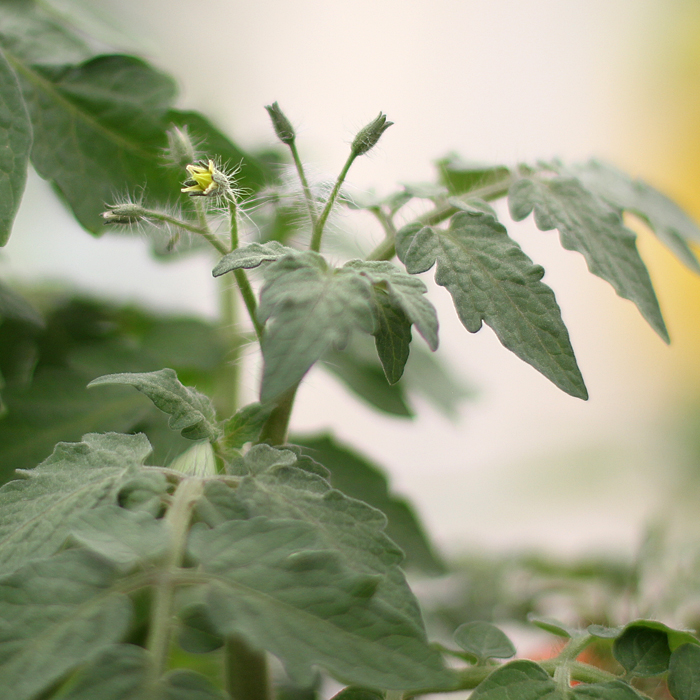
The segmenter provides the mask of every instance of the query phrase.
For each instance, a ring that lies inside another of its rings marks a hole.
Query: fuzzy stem
[[[313,234],[310,246],[310,250],[320,252],[321,241],[324,227],[339,193],[340,189],[351,166],[357,156],[356,152],[352,150],[341,171],[336,181],[330,196],[326,203],[316,224],[313,228]]]
[[[204,226],[196,226],[185,221],[159,211],[143,209],[143,217],[150,219],[170,223],[191,232],[201,236],[220,253],[224,255],[229,252],[221,241],[219,241],[209,228],[205,217],[204,222]]]
[[[258,442],[273,445],[282,445],[286,443],[289,423],[296,394],[299,384],[296,384],[281,396],[278,403],[271,413],[262,430]]]
[[[301,161],[294,141],[288,143],[302,187],[313,230],[315,230],[318,219],[318,215],[315,202],[304,171],[303,165]]]
[[[174,595],[176,586],[172,578],[173,571],[182,565],[193,507],[202,493],[202,481],[198,479],[184,479],[175,492],[172,503],[164,518],[169,534],[169,542],[167,558],[163,570],[154,586],[154,599],[148,637],[146,646],[152,657],[150,685],[155,691],[161,676],[166,671],[173,623],[172,619]]]
[[[266,655],[264,651],[259,651],[251,648],[243,638],[236,634],[226,638],[224,651],[225,657],[225,676],[226,688],[232,700],[271,700],[272,696]]]
[[[237,407],[240,372],[241,349],[244,342],[237,328],[238,318],[238,299],[235,286],[230,278],[223,276],[220,283],[221,332],[227,352],[222,372],[223,376],[221,382],[220,409],[223,416],[232,416]]]

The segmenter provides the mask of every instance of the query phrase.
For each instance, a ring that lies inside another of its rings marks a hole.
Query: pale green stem
[[[330,196],[326,203],[316,224],[313,228],[313,234],[310,246],[311,251],[320,252],[321,241],[325,225],[336,200],[341,187],[349,170],[357,155],[353,150],[351,152],[342,169],[336,181]]]
[[[185,221],[158,211],[144,209],[142,214],[145,218],[170,223],[183,229],[201,236],[220,253],[224,255],[229,252],[221,241],[211,232],[206,221],[206,216],[204,219],[203,226],[200,218],[200,225],[196,226]]]
[[[238,298],[235,285],[228,276],[222,276],[220,283],[220,303],[221,331],[227,351],[223,367],[220,385],[219,405],[222,415],[227,417],[233,415],[237,408],[240,373],[241,350],[244,342],[237,327],[238,319]]]
[[[288,143],[302,187],[313,230],[315,229],[318,219],[318,214],[316,208],[316,204],[307,180],[304,169],[297,150],[295,142]]]
[[[282,395],[276,406],[271,413],[262,430],[258,442],[273,445],[282,445],[286,443],[291,413],[299,384],[296,384]]]
[[[175,491],[172,502],[164,519],[169,539],[167,558],[154,586],[154,596],[148,638],[146,646],[152,657],[150,685],[155,691],[161,676],[165,671],[167,666],[171,633],[173,626],[173,605],[176,585],[172,577],[175,570],[182,566],[193,507],[203,492],[203,482],[198,479],[184,479]]]
[[[271,700],[272,694],[266,655],[264,651],[259,651],[251,648],[243,638],[237,635],[233,635],[225,639],[225,676],[226,688],[232,700]]]
[[[366,259],[369,260],[391,260],[396,253],[395,248],[395,242],[396,230],[392,219],[380,207],[369,209],[381,224],[385,233],[385,239],[378,244],[369,254]]]
[[[262,341],[263,327],[257,317],[257,301],[254,292],[247,275],[243,269],[235,269],[234,275],[250,318],[253,324],[258,341]],[[231,252],[239,247],[238,219],[238,211],[235,201],[229,201],[230,232]]]

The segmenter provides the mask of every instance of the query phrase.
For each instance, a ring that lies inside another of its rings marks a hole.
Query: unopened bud
[[[111,205],[107,205],[108,209],[102,215],[105,225],[110,224],[131,224],[136,223],[144,218],[146,211],[141,205],[134,203],[128,202],[126,203]]]
[[[271,119],[277,137],[285,144],[290,145],[294,142],[296,136],[294,128],[288,119],[281,110],[277,102],[265,107]]]
[[[393,123],[386,120],[386,115],[380,112],[377,118],[360,130],[353,141],[351,146],[353,153],[357,156],[363,155],[375,146],[383,134]]]
[[[167,131],[168,144],[167,157],[173,164],[179,167],[185,167],[196,160],[196,155],[194,147],[186,126],[181,129],[174,125]]]

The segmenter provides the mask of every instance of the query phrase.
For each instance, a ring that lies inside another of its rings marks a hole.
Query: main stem
[[[198,479],[183,479],[175,492],[172,503],[164,519],[169,533],[169,542],[166,562],[155,588],[148,638],[146,646],[152,657],[150,685],[156,691],[161,675],[166,671],[173,620],[173,604],[176,587],[172,577],[173,570],[182,566],[193,506],[203,493],[203,482]]]

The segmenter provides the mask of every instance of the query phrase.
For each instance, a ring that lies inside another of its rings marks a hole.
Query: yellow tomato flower
[[[229,188],[228,180],[226,176],[216,168],[213,160],[208,160],[207,166],[199,164],[190,164],[185,167],[191,177],[184,183],[185,187],[181,188],[181,192],[189,194],[191,196],[210,196],[226,192]]]

